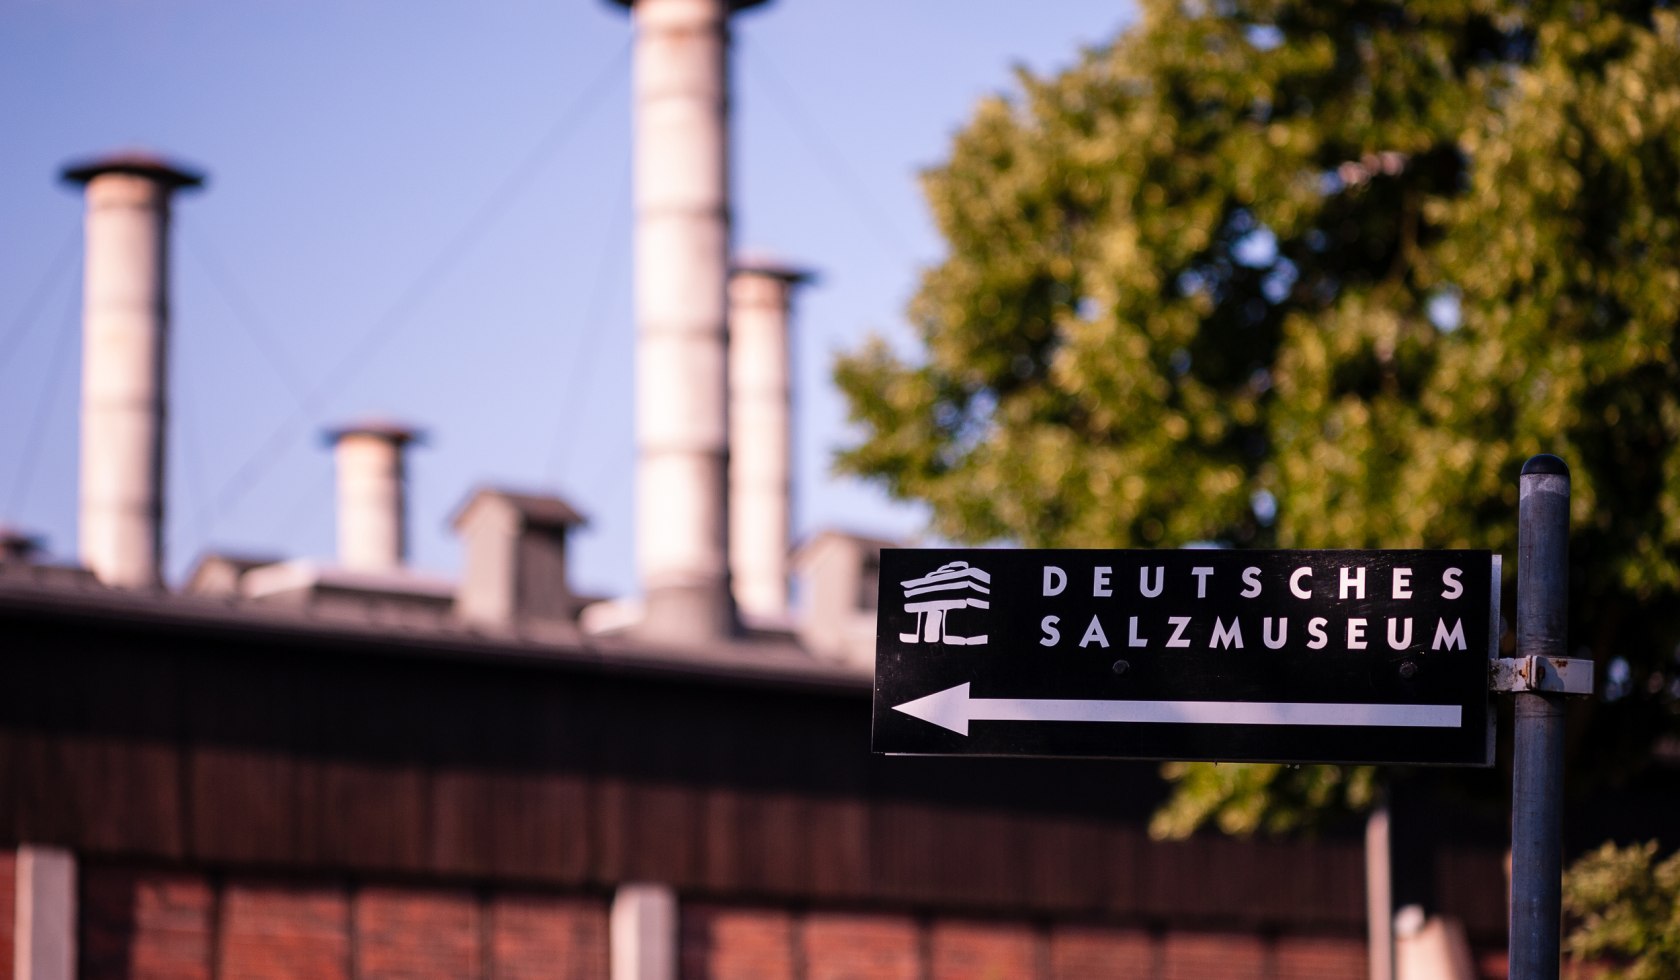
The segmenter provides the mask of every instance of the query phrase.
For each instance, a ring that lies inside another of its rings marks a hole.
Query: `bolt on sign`
[[[1343,551],[886,549],[882,552],[873,727],[873,750],[886,754],[1067,756],[1242,761],[1490,765],[1493,757],[1494,717],[1489,706],[1489,674],[1499,635],[1499,557],[1487,551]]]

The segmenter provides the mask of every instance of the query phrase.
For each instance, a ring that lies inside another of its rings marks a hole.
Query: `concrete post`
[[[787,615],[791,521],[791,420],[789,328],[793,287],[810,279],[809,273],[764,260],[738,261],[730,282],[729,303],[729,445],[730,567],[736,602],[743,614],[771,618]]]
[[[164,446],[167,413],[168,281],[168,238],[171,196],[175,190],[201,186],[203,177],[144,154],[119,154],[69,166],[63,172],[63,179],[86,187],[83,354],[78,550],[82,562],[106,585],[147,590],[161,586]]]
[[[644,594],[643,634],[662,640],[701,641],[733,633],[735,616],[728,579],[726,298],[730,232],[728,128],[728,19],[731,9],[748,5],[721,0],[634,0],[634,180],[637,349],[637,562]]]
[[[677,903],[674,889],[662,884],[633,883],[620,886],[615,894],[610,913],[610,980],[676,980],[678,960],[677,950],[678,936]]]
[[[74,980],[76,974],[77,904],[75,856],[64,849],[24,844],[17,851],[15,870],[14,953],[13,975],[16,980]]]
[[[404,452],[407,445],[422,438],[417,430],[393,423],[364,423],[331,430],[326,436],[334,451],[337,474],[337,519],[339,562],[346,569],[374,572],[390,572],[402,568],[406,559],[406,476]]]

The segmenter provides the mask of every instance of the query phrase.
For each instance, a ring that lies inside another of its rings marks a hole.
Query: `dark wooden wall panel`
[[[871,846],[871,874],[877,895],[889,902],[923,904],[939,900],[947,889],[941,889],[935,877],[937,840],[941,832],[936,808],[925,804],[894,801],[879,801],[871,807],[869,831]]]
[[[813,835],[804,798],[791,793],[758,793],[743,796],[739,821],[734,830],[741,840],[735,848],[742,882],[749,893],[782,894],[803,889],[810,880],[813,851],[819,846]]]
[[[309,759],[298,767],[294,811],[300,833],[299,852],[306,861],[333,866],[356,864],[371,870],[416,873],[427,870],[427,845],[431,812],[427,794],[428,771],[418,766],[385,764],[360,760]]]
[[[191,812],[189,855],[200,860],[238,864],[281,864],[307,860],[297,841],[305,815],[296,812],[298,770],[304,761],[282,752],[213,745],[196,745],[190,751],[189,773]]]
[[[449,769],[433,773],[429,780],[430,827],[427,866],[448,874],[509,879],[525,878],[568,884],[582,884],[589,878],[592,812],[587,781],[576,776]]]
[[[864,801],[849,798],[835,799],[813,799],[806,810],[805,819],[808,827],[809,867],[809,889],[815,898],[828,901],[853,902],[867,899],[871,893],[868,869],[870,847],[868,809]]]
[[[117,737],[77,735],[61,737],[35,732],[0,731],[0,789],[11,803],[0,821],[8,830],[7,840],[56,844],[76,844],[109,852],[175,857],[182,853],[184,820],[178,750],[172,746]]]

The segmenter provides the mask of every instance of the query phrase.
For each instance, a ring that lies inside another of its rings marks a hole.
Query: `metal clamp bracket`
[[[1490,691],[1505,693],[1538,692],[1572,695],[1591,695],[1594,687],[1594,661],[1589,659],[1537,656],[1517,657],[1491,660]]]

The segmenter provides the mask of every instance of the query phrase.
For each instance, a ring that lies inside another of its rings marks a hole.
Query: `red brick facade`
[[[604,899],[415,887],[365,886],[240,878],[218,880],[187,873],[89,866],[81,874],[81,976],[87,980],[192,980],[215,977],[221,980],[457,978],[596,980],[607,976],[607,909]]]
[[[1364,980],[1367,966],[1364,943],[1356,938],[1276,936],[1265,939],[1248,933],[1150,932],[1138,929],[951,919],[921,920],[907,915],[741,908],[691,904],[681,910],[681,973],[683,980],[1093,980],[1110,977],[1173,980]]]
[[[91,864],[81,869],[81,976],[90,980],[224,980],[457,978],[604,980],[608,977],[608,909],[605,897],[231,877]],[[1160,980],[1360,980],[1365,972],[1364,944],[1356,938],[1257,936],[1245,933],[1154,932],[1132,928],[919,917],[903,914],[728,906],[686,901],[680,912],[680,969],[683,980],[1089,980],[1111,976]],[[10,977],[10,887],[5,887],[1,920],[8,940],[0,978]],[[0,854],[0,872],[10,886],[11,854]]]

